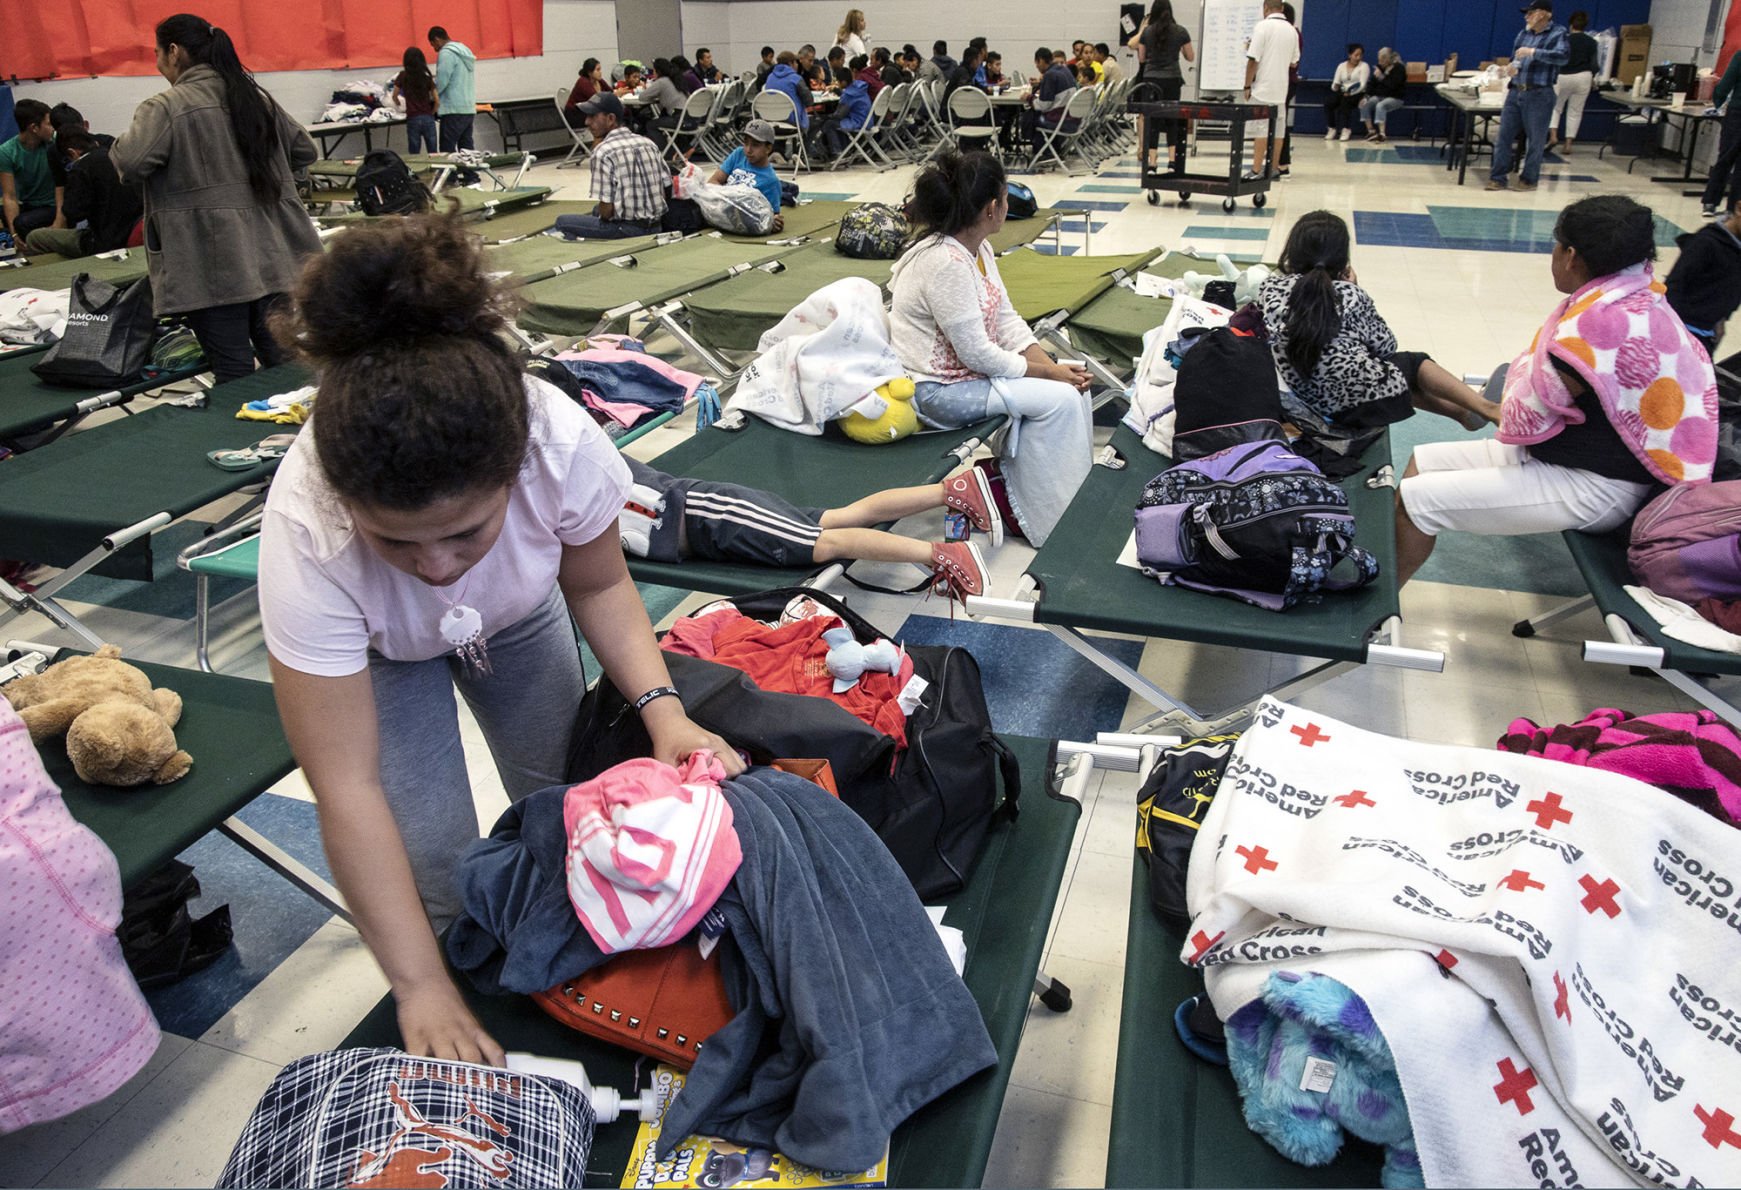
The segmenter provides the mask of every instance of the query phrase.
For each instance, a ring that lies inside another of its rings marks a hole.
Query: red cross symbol
[[[1434,957],[1435,961],[1443,968],[1448,971],[1457,965],[1458,959],[1446,949],[1441,949]]]
[[[1310,747],[1319,742],[1327,742],[1333,737],[1323,734],[1315,723],[1310,723],[1304,728],[1295,725],[1289,729],[1299,737],[1302,746]]]
[[[1531,801],[1526,805],[1526,810],[1536,815],[1536,824],[1541,829],[1550,830],[1556,822],[1570,822],[1574,815],[1563,807],[1560,795],[1550,791],[1544,798]]]
[[[1516,1106],[1520,1115],[1526,1115],[1533,1111],[1533,1105],[1528,1093],[1538,1085],[1538,1081],[1529,1068],[1518,1069],[1509,1056],[1496,1065],[1502,1076],[1501,1081],[1492,1088],[1501,1104],[1510,1103]]]
[[[1551,978],[1556,989],[1556,997],[1554,1003],[1554,1012],[1556,1016],[1564,1018],[1567,1024],[1570,1025],[1569,998],[1568,988],[1560,974],[1556,970]]]
[[[1727,1111],[1720,1108],[1708,1110],[1700,1105],[1695,1107],[1694,1114],[1704,1124],[1703,1139],[1714,1148],[1719,1148],[1725,1143],[1741,1149],[1741,1133],[1737,1133],[1732,1127],[1736,1119]]]
[[[1205,931],[1199,930],[1190,939],[1196,949],[1187,962],[1194,966],[1224,937],[1225,931],[1219,932],[1212,937],[1208,936]]]
[[[1360,806],[1366,806],[1371,807],[1376,805],[1363,790],[1356,790],[1332,799],[1342,806],[1348,808],[1354,808]]]
[[[1499,886],[1512,891],[1522,892],[1531,888],[1540,889],[1546,887],[1543,883],[1534,881],[1529,873],[1515,868],[1505,877],[1497,882]]]
[[[1581,899],[1580,903],[1587,913],[1593,914],[1599,911],[1603,912],[1611,919],[1619,917],[1622,912],[1615,899],[1620,890],[1616,882],[1606,878],[1599,882],[1591,875],[1585,874],[1579,878],[1579,883],[1586,891],[1587,895]]]
[[[1276,862],[1269,859],[1267,849],[1261,845],[1251,849],[1242,845],[1236,848],[1236,852],[1245,858],[1245,869],[1252,874],[1258,874],[1265,870],[1274,870],[1279,866]]]

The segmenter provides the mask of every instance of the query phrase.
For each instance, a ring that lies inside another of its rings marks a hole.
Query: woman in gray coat
[[[229,35],[198,16],[180,13],[155,27],[157,69],[173,86],[139,105],[130,128],[109,152],[124,181],[143,189],[145,248],[157,315],[182,315],[192,327],[219,382],[250,374],[258,359],[268,367],[286,358],[267,332],[267,315],[291,288],[303,257],[319,251],[318,235],[296,195],[293,173],[317,159],[309,134],[266,94],[241,64]]]

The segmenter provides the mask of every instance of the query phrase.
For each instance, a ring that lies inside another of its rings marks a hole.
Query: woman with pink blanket
[[[1550,267],[1556,288],[1565,296],[1532,341],[1503,374],[1503,403],[1498,433],[1493,439],[1425,444],[1416,450],[1398,490],[1397,547],[1400,581],[1407,582],[1431,554],[1438,533],[1449,530],[1508,535],[1577,529],[1600,533],[1625,523],[1659,485],[1710,482],[1716,455],[1718,422],[1715,374],[1709,356],[1666,301],[1662,284],[1654,280],[1655,238],[1652,211],[1624,196],[1604,195],[1581,200],[1563,209],[1555,228]]]

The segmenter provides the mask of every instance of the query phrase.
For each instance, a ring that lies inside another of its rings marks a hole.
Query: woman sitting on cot
[[[1371,428],[1404,420],[1418,408],[1450,417],[1475,431],[1498,420],[1498,406],[1461,382],[1423,352],[1400,351],[1395,337],[1358,281],[1351,262],[1348,225],[1332,212],[1320,210],[1303,215],[1292,228],[1275,274],[1262,283],[1257,298],[1277,368],[1286,391],[1283,404],[1309,422],[1313,417],[1342,430]]]
[[[1012,419],[999,459],[1008,502],[1022,534],[1037,548],[1047,539],[1091,467],[1091,422],[1086,369],[1054,361],[1039,345],[1027,323],[1016,313],[1002,284],[989,237],[1001,228],[1009,211],[1003,166],[993,156],[983,152],[948,153],[933,161],[918,175],[907,207],[917,238],[893,267],[891,333],[895,353],[916,384],[914,407],[922,424],[952,430],[1001,413]]]
[[[1505,535],[1578,529],[1597,533],[1623,525],[1659,484],[1705,483],[1711,480],[1718,440],[1717,385],[1710,358],[1674,312],[1652,274],[1655,240],[1652,211],[1629,198],[1604,194],[1565,207],[1556,223],[1550,268],[1555,286],[1565,296],[1529,345],[1503,373],[1503,406],[1497,438],[1418,447],[1399,486],[1396,525],[1400,580],[1406,582],[1431,555],[1438,533],[1449,530]]]

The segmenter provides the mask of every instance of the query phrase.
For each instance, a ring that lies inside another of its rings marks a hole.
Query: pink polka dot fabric
[[[122,901],[115,858],[96,836],[73,819],[45,770],[24,725],[10,705],[0,699],[0,903],[6,910],[0,917],[0,1134],[63,1116],[113,1093],[145,1064],[159,1044],[159,1027],[124,961],[115,934]]]
[[[1717,449],[1717,385],[1709,356],[1667,304],[1648,263],[1593,281],[1558,304],[1531,348],[1514,360],[1507,374],[1498,439],[1505,443],[1528,446],[1543,442],[1584,418],[1553,360],[1568,363],[1596,395],[1622,440],[1652,475],[1666,484],[1705,483],[1712,479]]]

